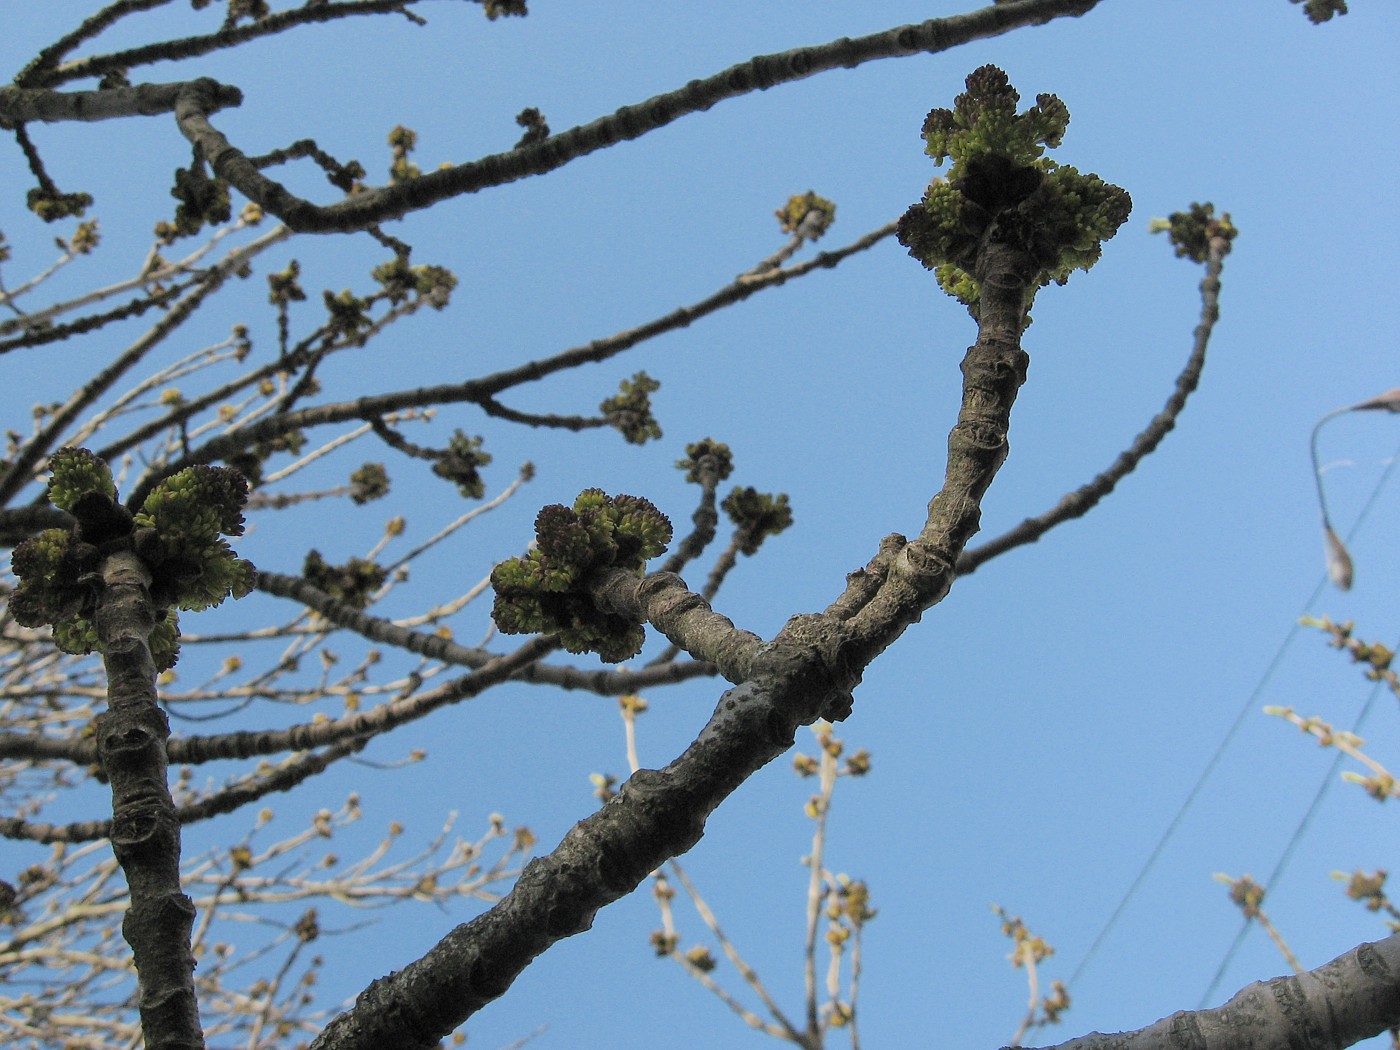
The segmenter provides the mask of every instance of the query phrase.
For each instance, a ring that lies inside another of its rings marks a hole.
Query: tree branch
[[[1230,249],[1228,240],[1219,236],[1212,238],[1205,276],[1201,282],[1202,304],[1201,318],[1195,330],[1193,350],[1176,382],[1174,391],[1162,409],[1111,466],[1087,484],[1061,498],[1055,506],[1043,514],[1026,520],[1008,532],[962,554],[957,561],[957,575],[968,576],[985,562],[1016,547],[1034,542],[1056,525],[1084,515],[1111,492],[1140,462],[1154,451],[1173,428],[1190,395],[1196,390],[1203,369],[1208,343],[1219,313],[1218,300],[1223,259]]]
[[[1099,0],[1013,0],[959,15],[894,28],[866,36],[757,57],[634,106],[626,106],[607,116],[528,145],[359,194],[329,206],[316,206],[265,176],[207,120],[213,100],[196,88],[182,94],[176,115],[182,133],[197,147],[219,175],[252,200],[299,232],[326,233],[357,230],[432,206],[440,201],[557,169],[575,159],[661,128],[688,114],[707,110],[719,102],[838,68],[851,68],[878,59],[941,52],[972,41],[994,37],[1023,26],[1044,24],[1058,18],[1082,16],[1095,6]]]
[[[113,803],[111,846],[128,882],[130,901],[122,926],[138,972],[139,1008],[146,1047],[155,1050],[202,1050],[204,1044],[193,982],[194,962],[190,939],[195,913],[194,903],[181,891],[179,823],[167,781],[166,743],[169,736],[168,722],[158,703],[149,637],[157,619],[148,589],[151,577],[137,556],[124,551],[107,557],[95,617],[108,683],[108,709],[95,720],[97,755],[111,786]]]
[[[1219,1008],[1189,1012],[1178,1012],[1136,1032],[1108,1035],[1096,1032],[1042,1050],[1165,1050],[1185,1046],[1202,1047],[1261,1048],[1307,1046],[1317,1050],[1341,1050],[1400,1024],[1400,933],[1380,941],[1365,943],[1312,971],[1251,984]]]
[[[686,751],[661,770],[637,770],[600,810],[576,824],[550,855],[532,861],[500,905],[451,932],[423,957],[372,985],[312,1043],[312,1050],[367,1050],[392,1044],[408,1050],[427,1050],[483,1006],[501,995],[530,962],[557,941],[588,929],[597,910],[632,892],[651,871],[698,843],[708,815],[749,776],[791,747],[797,727],[819,718],[842,719],[851,711],[851,692],[866,664],[950,587],[955,559],[976,527],[980,499],[1006,455],[1006,423],[1027,366],[1019,341],[1035,270],[1023,253],[994,242],[979,259],[983,287],[978,339],[965,358],[963,409],[951,435],[944,487],[930,504],[928,525],[863,609],[845,621],[829,615],[794,616],[772,642],[764,644],[710,611],[703,598],[685,591],[680,579],[661,572],[640,580],[632,573],[614,569],[589,583],[599,609],[647,619],[673,641],[687,648],[701,646],[738,685],[724,694],[710,719]]]

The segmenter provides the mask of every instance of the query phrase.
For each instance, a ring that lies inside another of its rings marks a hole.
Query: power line
[[[1312,591],[1253,688],[1240,707],[1234,719],[1185,798],[1109,917],[1099,931],[1066,984],[1067,988],[1072,988],[1099,950],[1155,866],[1213,773],[1267,686],[1300,629],[1299,620],[1311,610],[1327,585],[1328,577],[1324,575]],[[1288,841],[1266,887],[1272,890],[1323,798],[1341,763],[1342,755],[1338,753],[1309,807]],[[1381,475],[1347,536],[1350,545],[1400,461],[1400,447]],[[1212,994],[1242,942],[1249,926],[1247,919],[1224,956],[1203,1000]],[[1377,688],[1364,707],[1355,724],[1359,727],[1378,692]]]
[[[1265,892],[1273,892],[1332,785],[1336,780],[1345,757],[1342,751],[1337,750],[1312,800],[1289,838],[1264,886]],[[1225,953],[1214,976],[1201,999],[1200,1006],[1204,1007],[1212,998],[1250,929],[1251,921],[1246,917]],[[1349,546],[1375,504],[1381,491],[1393,473],[1400,458],[1400,447],[1391,458],[1364,505],[1347,537]],[[1358,734],[1382,692],[1383,682],[1378,679],[1353,723],[1352,732]],[[1399,641],[1392,651],[1400,647]]]

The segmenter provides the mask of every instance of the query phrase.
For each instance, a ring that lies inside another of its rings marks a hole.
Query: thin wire
[[[1266,892],[1273,892],[1327,794],[1336,780],[1345,757],[1339,749],[1335,754],[1312,800],[1289,839],[1264,885]],[[1226,952],[1212,980],[1200,1000],[1199,1007],[1204,1007],[1212,998],[1251,927],[1251,921],[1245,918]],[[1347,544],[1351,543],[1375,504],[1381,491],[1394,472],[1400,452],[1398,447],[1367,500],[1347,537]],[[1354,721],[1351,732],[1358,734],[1382,691],[1382,682],[1378,680]],[[1392,650],[1400,647],[1400,640]]]
[[[1067,988],[1072,988],[1113,929],[1152,870],[1236,736],[1246,717],[1254,711],[1256,702],[1277,669],[1286,651],[1301,628],[1295,616],[1294,622],[1268,664],[1259,681],[1242,704],[1234,720],[1130,885],[1088,949],[1067,983]],[[1325,585],[1325,577],[1305,604],[1304,611],[1311,607]]]
[[[1221,760],[1276,671],[1285,653],[1301,629],[1299,619],[1310,611],[1329,582],[1325,574],[1315,587],[1253,688],[1239,709],[1233,721],[1165,830],[1160,837],[1130,885],[1094,939],[1066,984],[1067,989],[1073,987],[1112,931],[1158,861]],[[1307,812],[1295,830],[1266,888],[1272,888],[1274,880],[1278,877],[1335,775],[1339,754]],[[1348,535],[1348,545],[1352,541],[1400,460],[1400,447],[1377,482]],[[1246,921],[1228,950],[1206,995],[1210,995],[1242,942],[1250,924]],[[1357,722],[1369,707],[1369,700]]]

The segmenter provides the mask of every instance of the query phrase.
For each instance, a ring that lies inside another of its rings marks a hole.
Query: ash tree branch
[[[92,314],[71,321],[53,325],[33,325],[22,335],[6,340],[0,340],[0,354],[23,348],[33,347],[66,340],[71,337],[94,331],[110,323],[140,316],[154,307],[164,307],[173,299],[188,289],[188,283],[160,290],[141,298],[133,299],[122,305],[100,313]]]
[[[175,815],[182,826],[233,812],[272,793],[288,791],[328,768],[335,762],[362,749],[365,741],[353,740],[344,744],[296,757],[277,769],[265,774],[248,776],[192,802],[176,807]],[[0,818],[0,837],[44,843],[92,841],[111,837],[112,820],[98,820],[56,825],[29,821],[18,818]]]
[[[529,145],[360,194],[329,206],[319,206],[295,195],[265,175],[208,120],[215,99],[195,82],[180,97],[175,113],[181,132],[196,146],[218,174],[246,196],[298,232],[325,233],[357,231],[455,197],[555,170],[578,158],[659,129],[688,114],[707,110],[719,102],[838,68],[852,68],[872,60],[944,51],[969,42],[994,37],[1026,25],[1041,25],[1061,17],[1079,17],[1095,7],[1099,0],[1012,0],[963,14],[751,59],[703,79]]]
[[[121,927],[138,972],[138,1007],[147,1047],[174,1050],[204,1047],[193,977],[195,962],[190,945],[196,907],[180,886],[180,827],[167,779],[168,721],[160,708],[154,684],[156,673],[148,640],[157,620],[149,591],[151,576],[136,555],[123,552],[109,556],[103,568],[104,581],[94,618],[103,647],[103,660],[108,682],[108,707],[95,721],[97,756],[111,786],[113,813],[110,836],[113,852],[126,877],[131,898]]]
[[[369,640],[421,655],[432,660],[480,669],[499,656],[486,649],[464,646],[438,634],[410,630],[384,618],[370,615],[321,591],[303,577],[260,571],[256,585],[258,589],[272,595],[293,600],[312,610],[337,626],[354,632]],[[709,661],[695,660],[682,663],[670,663],[637,671],[605,668],[585,670],[579,668],[552,666],[536,662],[522,667],[511,676],[511,680],[548,685],[569,690],[582,690],[611,697],[655,686],[716,674],[717,668]],[[0,756],[5,754],[4,738],[0,736]]]
[[[171,761],[194,764],[219,759],[241,758],[306,750],[379,736],[398,726],[422,717],[448,704],[475,697],[556,648],[557,642],[547,638],[532,638],[511,653],[497,656],[481,668],[427,691],[338,719],[294,725],[283,730],[247,731],[171,740],[168,749]]]
[[[692,848],[702,836],[707,816],[752,774],[791,748],[799,725],[846,718],[853,703],[851,692],[868,663],[950,588],[957,556],[978,525],[981,498],[1007,454],[1006,432],[1012,405],[1026,374],[1028,358],[1019,343],[1036,270],[1026,253],[994,240],[979,252],[977,274],[982,283],[978,338],[964,359],[963,407],[950,436],[944,485],[930,503],[926,526],[915,542],[901,543],[899,554],[862,608],[843,618],[828,614],[794,616],[770,643],[737,629],[670,573],[642,577],[615,567],[589,581],[588,590],[600,610],[646,620],[677,645],[716,663],[727,679],[741,683],[722,695],[714,713],[687,750],[661,770],[637,770],[602,808],[573,827],[551,854],[531,861],[507,897],[489,911],[452,931],[424,956],[388,977],[375,981],[312,1043],[312,1050],[367,1050],[392,1043],[407,1050],[427,1050],[487,1003],[504,994],[521,970],[560,939],[586,931],[599,909],[630,893],[662,863]]]
[[[1110,467],[1084,486],[1063,496],[1057,504],[1044,514],[1028,519],[1002,535],[963,553],[958,559],[957,572],[960,577],[968,575],[989,560],[1019,546],[1034,542],[1056,525],[1084,515],[1114,490],[1116,484],[1133,471],[1141,461],[1154,452],[1175,424],[1188,399],[1197,387],[1204,366],[1208,343],[1219,314],[1220,275],[1224,257],[1229,251],[1229,242],[1222,236],[1211,240],[1206,275],[1201,282],[1202,304],[1201,318],[1195,330],[1193,350],[1175,383],[1174,391],[1163,408]]]
[[[62,407],[54,413],[41,432],[31,439],[15,457],[7,462],[0,476],[0,503],[8,502],[33,480],[39,465],[60,440],[64,431],[82,410],[93,403],[148,354],[174,333],[200,306],[258,253],[291,235],[287,228],[279,227],[230,252],[195,281],[192,287],[173,304],[157,323],[74,393]],[[147,490],[138,497],[144,500]]]
[[[77,28],[45,48],[26,65],[16,82],[32,83],[38,73],[55,70],[61,58],[85,42],[95,38],[111,26],[130,14],[153,9],[168,4],[173,0],[116,0],[82,21]]]
[[[1289,1047],[1306,1045],[1314,1050],[1340,1050],[1400,1024],[1400,933],[1380,941],[1365,943],[1314,970],[1251,984],[1219,1008],[1174,1014],[1138,1031],[1108,1035],[1095,1032],[1042,1050],[1171,1050],[1178,1047]]]
[[[0,88],[0,123],[9,126],[37,121],[44,122],[99,121],[132,116],[151,116],[175,111],[182,93],[197,89],[201,104],[210,112],[241,105],[243,98],[240,89],[202,77],[197,81],[139,85],[131,87],[66,92],[9,85]]]
[[[735,281],[694,304],[684,306],[648,323],[477,379],[370,396],[349,401],[281,413],[216,437],[143,477],[134,488],[131,499],[136,506],[159,481],[185,467],[223,459],[253,445],[298,429],[367,419],[408,408],[457,403],[478,403],[509,388],[587,363],[602,362],[649,339],[682,327],[767,288],[775,288],[820,269],[829,269],[853,255],[869,249],[894,233],[895,224],[889,223],[839,249],[821,253],[802,264],[755,277]],[[100,454],[108,458],[127,447],[126,443],[101,449]],[[136,433],[144,435],[158,424],[167,425],[166,417]]]

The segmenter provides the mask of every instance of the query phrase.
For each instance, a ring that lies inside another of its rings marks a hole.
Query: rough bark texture
[[[1190,1012],[1179,1012],[1137,1032],[1113,1034],[1094,1033],[1043,1050],[1340,1050],[1400,1024],[1400,933],[1378,942],[1365,943],[1313,971],[1251,984],[1219,1008]]]
[[[130,904],[122,926],[138,972],[139,1007],[147,1050],[200,1050],[204,1045],[193,983],[194,960],[189,944],[196,909],[180,887],[180,827],[167,781],[166,744],[169,724],[157,701],[154,668],[148,642],[157,618],[148,591],[150,576],[136,555],[124,552],[107,557],[95,616],[108,680],[108,710],[96,719],[98,758],[111,787],[113,799],[112,846],[129,884]]]

